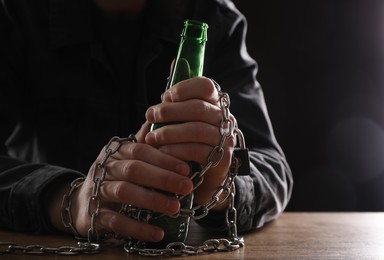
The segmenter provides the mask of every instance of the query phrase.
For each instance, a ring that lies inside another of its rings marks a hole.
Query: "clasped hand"
[[[124,236],[147,241],[158,242],[163,238],[164,232],[161,228],[137,221],[117,213],[123,203],[170,215],[176,214],[180,209],[180,203],[176,198],[155,190],[185,195],[193,191],[193,184],[188,176],[190,171],[189,166],[185,161],[193,161],[205,166],[208,156],[221,139],[220,129],[223,115],[219,102],[219,93],[211,79],[201,77],[191,79],[179,82],[163,94],[163,102],[148,109],[146,113],[146,121],[136,135],[137,143],[125,142],[113,156],[109,158],[106,164],[107,173],[104,181],[100,187],[99,195],[101,201],[99,213],[95,222],[99,234],[112,232]],[[195,195],[194,204],[203,204],[207,202],[215,191],[222,185],[231,164],[231,158],[236,140],[233,130],[231,134],[226,140],[223,146],[224,155],[219,164],[206,172],[203,183],[194,191]],[[88,201],[93,189],[93,182],[90,176],[96,164],[103,159],[105,152],[102,151],[91,168],[86,180],[79,190],[74,194],[72,212],[74,225],[80,235],[86,236],[90,225],[90,217],[88,213]],[[168,122],[179,122],[164,126],[151,132],[149,130],[151,123],[165,123]],[[221,210],[227,207],[225,202],[216,206],[213,210]],[[235,125],[235,118],[230,114],[230,121]]]

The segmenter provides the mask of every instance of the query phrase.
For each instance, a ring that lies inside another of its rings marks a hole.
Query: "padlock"
[[[235,129],[239,143],[239,146],[234,148],[234,157],[236,157],[238,161],[237,163],[238,165],[238,173],[236,173],[240,176],[243,176],[250,175],[250,170],[249,151],[247,147],[246,149],[245,139],[242,131],[238,128]]]

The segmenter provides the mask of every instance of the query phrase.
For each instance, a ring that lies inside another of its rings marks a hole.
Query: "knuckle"
[[[196,100],[195,103],[194,111],[197,116],[206,115],[212,111],[212,105],[210,103],[206,102],[201,102]]]
[[[122,182],[117,182],[119,183],[114,184],[112,188],[111,189],[112,196],[113,196],[119,200],[122,200],[120,199],[124,198],[124,194],[126,193],[126,189],[122,184]]]
[[[166,116],[168,112],[169,113],[168,105],[170,104],[165,103],[158,105],[154,110],[153,114],[154,120],[154,122],[163,122],[165,119],[165,114]]]
[[[123,165],[121,170],[122,174],[126,177],[127,180],[134,180],[136,176],[136,174],[135,174],[138,170],[139,166],[137,161],[131,160],[127,161],[125,161]]]
[[[144,147],[142,144],[138,143],[129,143],[126,148],[131,158],[137,158],[137,156],[143,153]]]
[[[168,90],[172,95],[172,99],[176,99],[176,100],[180,98],[182,96],[179,94],[183,94],[184,90],[181,88],[180,89],[180,84],[176,85],[178,86],[173,87]],[[179,83],[181,83],[180,81]]]
[[[214,80],[212,80],[208,78],[203,78],[203,83],[205,88],[208,94],[209,93],[211,95],[215,93],[216,91],[216,87],[213,81]]]

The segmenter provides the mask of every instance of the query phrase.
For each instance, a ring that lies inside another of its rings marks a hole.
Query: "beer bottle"
[[[208,25],[199,21],[189,20],[184,21],[184,28],[181,34],[181,39],[177,55],[170,78],[166,87],[166,90],[170,88],[177,83],[183,80],[198,76],[202,76],[203,70],[205,46],[207,39],[207,33]],[[190,218],[182,215],[177,216],[155,215],[149,222],[162,228],[163,228],[165,234],[163,239],[158,246],[165,246],[169,243],[174,242],[184,242],[187,236]],[[193,192],[180,200],[181,208],[191,209],[193,202]],[[191,174],[202,169],[197,163],[189,162]],[[154,130],[168,124],[173,124],[177,122],[171,122],[167,123],[160,123],[152,124],[150,130]]]

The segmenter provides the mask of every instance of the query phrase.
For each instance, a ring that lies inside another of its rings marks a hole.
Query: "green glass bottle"
[[[178,53],[175,62],[166,90],[170,88],[177,83],[183,80],[198,76],[202,76],[203,72],[205,45],[207,38],[207,33],[208,25],[202,22],[191,20],[186,20],[184,23],[184,28],[181,34],[181,41],[179,45]],[[170,216],[160,215],[154,217],[150,222],[151,224],[159,226],[163,228],[165,233],[163,240],[156,246],[163,247],[172,242],[184,242],[187,236],[190,218],[183,216]],[[193,192],[180,200],[181,208],[191,209],[193,202]],[[201,169],[200,165],[193,162],[189,162],[191,170],[190,174]],[[151,131],[168,124],[174,124],[174,122],[168,123],[151,124]]]
[[[208,25],[204,23],[197,21],[190,20],[186,20],[184,24],[184,28],[181,35],[181,40],[174,68],[169,83],[168,88],[181,81],[198,76],[202,76],[203,72],[205,45],[207,38],[207,31]]]

